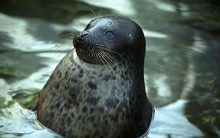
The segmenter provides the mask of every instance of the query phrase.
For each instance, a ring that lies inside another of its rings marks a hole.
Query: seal
[[[117,138],[138,137],[148,130],[152,117],[153,108],[149,102],[145,91],[144,76],[145,39],[141,27],[131,20],[123,17],[113,16],[108,16],[95,19],[90,22],[83,31],[74,37],[73,42],[75,48],[62,59],[39,94],[36,102],[31,109],[37,109],[37,115],[38,119],[43,125],[66,137],[83,138]]]

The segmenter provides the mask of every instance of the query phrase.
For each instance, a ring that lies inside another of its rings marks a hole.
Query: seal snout
[[[84,45],[84,44],[89,42],[90,41],[90,37],[88,36],[91,36],[91,32],[87,31],[84,31],[75,36],[73,41],[74,45],[75,48],[79,46],[80,45]]]

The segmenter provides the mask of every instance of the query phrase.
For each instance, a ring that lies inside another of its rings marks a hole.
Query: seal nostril
[[[87,36],[88,34],[88,32],[82,32],[80,35],[81,38],[83,38]]]
[[[84,37],[89,34],[82,34],[81,37]]]

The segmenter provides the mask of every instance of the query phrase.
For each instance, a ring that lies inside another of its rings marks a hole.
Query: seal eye
[[[106,35],[108,39],[113,39],[115,36],[114,32],[110,31],[106,31],[105,34]]]
[[[89,23],[85,28],[84,30],[86,30],[90,28],[91,27],[91,23]]]
[[[96,23],[97,22],[101,19],[95,19],[91,21],[90,21],[87,26],[86,26],[84,30],[86,30],[92,28]]]

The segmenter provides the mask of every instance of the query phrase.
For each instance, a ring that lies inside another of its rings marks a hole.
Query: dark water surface
[[[143,28],[146,38],[147,46],[145,60],[145,72],[146,88],[148,96],[151,102],[156,108],[155,118],[150,131],[149,138],[189,138],[201,137],[214,138],[220,137],[220,5],[219,0],[193,0],[189,1],[183,0],[140,0],[136,1],[128,0],[76,0],[65,0],[61,1],[57,0],[1,0],[0,3],[0,137],[5,138],[9,138],[20,137],[24,138],[55,137],[62,137],[45,128],[36,121],[36,117],[34,113],[28,110],[36,96],[45,83],[55,67],[65,54],[73,48],[70,34],[74,34],[82,30],[90,20],[98,16],[111,15],[118,15],[127,17],[137,22]]]

